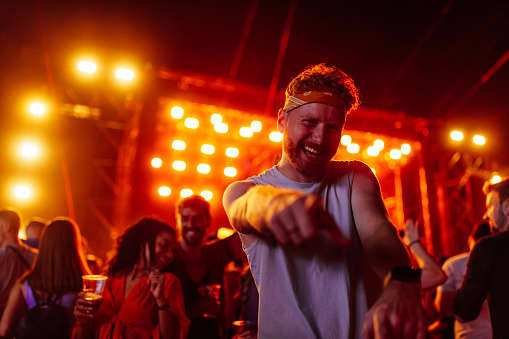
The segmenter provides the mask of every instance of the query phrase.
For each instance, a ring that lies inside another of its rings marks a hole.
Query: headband
[[[296,108],[309,103],[321,103],[329,105],[334,107],[341,111],[346,110],[346,102],[340,97],[329,91],[319,92],[321,91],[312,90],[302,93],[298,93],[292,96],[290,95],[287,96],[283,110],[288,112]]]

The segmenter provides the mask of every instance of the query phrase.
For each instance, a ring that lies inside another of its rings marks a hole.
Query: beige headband
[[[334,107],[341,111],[346,110],[346,104],[343,99],[329,91],[323,92],[313,90],[302,93],[299,93],[292,96],[287,96],[285,104],[283,110],[288,112],[296,108],[309,103],[321,103],[329,105]]]

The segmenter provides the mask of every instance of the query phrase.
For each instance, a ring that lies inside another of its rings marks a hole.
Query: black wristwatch
[[[407,283],[420,283],[421,269],[415,269],[408,266],[397,266],[392,269],[389,272],[386,276],[384,280],[384,287],[389,281],[394,280],[401,281]]]

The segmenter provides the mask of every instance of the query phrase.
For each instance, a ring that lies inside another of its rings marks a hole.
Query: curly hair
[[[298,93],[303,93],[310,90],[324,91],[328,88],[335,88],[335,94],[345,101],[347,114],[351,111],[357,109],[361,102],[361,98],[357,88],[354,83],[353,79],[335,66],[329,67],[324,63],[309,66],[290,82],[286,89],[286,96],[292,96]]]
[[[144,262],[148,267],[152,267],[154,263],[155,247],[155,239],[157,235],[163,232],[167,232],[171,233],[173,238],[176,239],[176,234],[174,229],[167,224],[153,217],[143,217],[125,231],[117,240],[117,254],[111,259],[108,271],[108,275],[114,275],[120,271],[132,268],[143,252],[145,248],[145,244],[148,244],[150,255],[150,262]]]

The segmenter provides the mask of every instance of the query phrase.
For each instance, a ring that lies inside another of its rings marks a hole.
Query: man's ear
[[[282,109],[280,109],[278,113],[278,117],[277,122],[278,132],[283,133],[285,126],[287,122],[288,114],[289,113]]]

